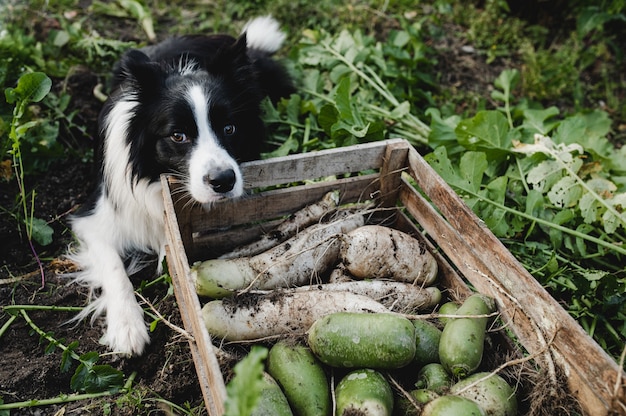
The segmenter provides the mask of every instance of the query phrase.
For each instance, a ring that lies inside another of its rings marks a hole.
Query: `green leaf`
[[[437,148],[432,152],[424,156],[424,158],[442,178],[445,181],[452,186],[464,184],[459,174],[457,173],[448,157],[446,148],[442,146]]]
[[[227,395],[224,416],[250,416],[255,409],[263,387],[262,379],[263,375],[264,361],[268,354],[267,348],[256,345],[251,348],[248,355],[233,367],[234,376],[226,387]]]
[[[339,118],[339,112],[335,106],[331,104],[325,104],[320,110],[318,117],[318,122],[320,126],[324,131],[327,135],[331,135],[332,128],[337,122]]]
[[[335,100],[336,106],[340,120],[351,122],[355,120],[351,104],[350,83],[350,79],[346,77],[342,79],[337,87],[335,95]]]
[[[511,92],[515,87],[519,79],[519,71],[516,69],[507,69],[502,71],[498,77],[494,82],[495,87],[500,89],[492,91],[491,95],[494,99],[508,103],[511,99]]]
[[[26,73],[19,78],[16,88],[7,88],[5,91],[5,95],[8,103],[14,103],[18,101],[27,102],[39,102],[49,93],[52,85],[51,79],[45,74],[41,72],[35,72],[31,73]]]
[[[506,118],[500,111],[481,111],[472,118],[460,121],[455,130],[459,143],[469,150],[495,150],[499,152],[508,152],[512,144],[509,135],[509,126]]]
[[[505,211],[499,208],[494,208],[493,205],[487,205],[486,209],[482,210],[480,216],[496,236],[500,237],[504,237],[508,235],[510,227],[509,226]],[[504,205],[508,182],[508,178],[505,176],[501,176],[490,182],[486,187],[488,199]]]
[[[61,373],[68,372],[71,367],[73,362],[72,357],[73,359],[74,350],[78,347],[79,343],[78,341],[74,341],[70,343],[62,353],[60,368]]]
[[[428,138],[428,143],[432,148],[436,148],[442,145],[446,147],[448,155],[454,155],[465,151],[465,148],[459,145],[455,130],[461,120],[460,116],[456,115],[453,115],[444,119],[438,109],[432,108],[427,109],[425,114],[431,117],[430,130]]]
[[[556,127],[560,123],[557,121],[546,121],[549,119],[559,114],[559,109],[553,106],[546,109],[524,109],[522,113],[524,118],[523,124],[523,128],[532,134],[537,133],[544,135],[546,135]]]
[[[460,173],[468,185],[468,189],[477,194],[481,189],[483,176],[488,167],[487,159],[485,153],[481,152],[467,152],[462,155],[460,162]]]
[[[32,230],[32,239],[42,246],[45,246],[51,244],[53,240],[52,236],[54,232],[53,228],[47,224],[47,222],[39,218],[33,218],[31,222]]]
[[[109,391],[115,392],[122,388],[124,384],[124,377],[122,372],[108,365],[95,365],[100,356],[95,352],[88,352],[80,357],[81,364],[79,365],[71,379],[70,386],[76,392],[95,393]]]

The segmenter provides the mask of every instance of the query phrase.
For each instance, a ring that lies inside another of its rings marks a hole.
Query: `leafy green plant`
[[[255,408],[263,386],[262,379],[263,375],[264,361],[267,358],[268,352],[267,348],[256,345],[251,348],[247,356],[235,365],[233,371],[235,375],[226,387],[227,393],[227,398],[225,404],[225,416],[247,416],[251,415]]]
[[[274,128],[273,137],[285,137],[284,141],[272,144],[281,146],[268,156],[284,155],[291,152],[306,151],[378,140],[390,134],[402,136],[416,145],[426,145],[429,128],[415,114],[416,103],[431,103],[427,89],[432,87],[432,81],[425,71],[432,63],[428,57],[428,50],[419,36],[420,25],[416,24],[392,33],[386,42],[378,42],[372,37],[363,35],[361,31],[350,32],[344,29],[337,37],[321,31],[307,31],[301,42],[295,49],[292,57],[298,65],[297,70],[302,81],[301,93],[281,103],[276,108],[266,105],[266,122]]]
[[[34,216],[34,203],[35,195],[34,191],[28,192],[25,185],[25,172],[22,152],[23,138],[27,135],[29,130],[36,125],[36,121],[21,122],[29,103],[41,101],[49,92],[52,84],[50,79],[43,73],[29,73],[22,76],[15,88],[6,88],[5,93],[7,102],[15,106],[8,136],[11,146],[9,152],[12,158],[12,163],[19,188],[19,204],[21,208],[21,213],[18,217],[25,227],[27,239],[33,253],[39,264],[43,280],[43,270],[32,242],[35,241],[42,245],[51,244],[53,231],[45,221]]]
[[[38,335],[41,343],[47,343],[44,351],[47,355],[58,349],[62,351],[61,355],[60,372],[65,373],[72,369],[74,363],[79,363],[72,377],[70,387],[77,393],[70,395],[63,395],[55,398],[38,400],[33,399],[26,402],[0,403],[0,411],[27,407],[57,404],[100,397],[115,394],[123,390],[128,390],[134,379],[134,374],[125,381],[123,373],[109,365],[97,364],[100,357],[97,352],[89,352],[79,355],[76,351],[79,345],[77,340],[67,345],[64,344],[65,340],[56,338],[51,332],[47,332],[40,328],[31,318],[27,311],[70,311],[74,312],[83,308],[33,305],[13,305],[3,307],[3,311],[8,313],[11,317],[0,331],[0,338],[19,315],[31,328],[33,333]]]
[[[550,288],[555,297],[568,303],[566,307],[601,345],[616,355],[626,336],[623,307],[618,305],[623,299],[623,262],[626,255],[626,224],[624,175],[626,171],[626,154],[624,150],[616,151],[606,138],[611,123],[606,113],[599,111],[574,115],[557,120],[557,108],[530,107],[525,100],[513,106],[511,92],[519,78],[516,70],[503,71],[495,83],[496,89],[491,96],[504,104],[500,109],[480,112],[468,119],[453,118],[444,119],[433,109],[430,142],[436,149],[425,157],[439,174],[445,179],[496,235],[504,239],[513,253],[521,259],[530,271],[541,271],[536,277]],[[536,264],[539,258],[545,260],[545,265]],[[537,257],[537,250],[544,255]]]

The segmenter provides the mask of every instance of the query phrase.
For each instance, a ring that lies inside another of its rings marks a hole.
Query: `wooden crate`
[[[441,283],[454,297],[461,298],[469,294],[468,284],[478,291],[495,298],[505,324],[514,334],[527,353],[536,355],[535,362],[548,374],[560,370],[565,375],[570,392],[579,402],[586,415],[617,414],[626,403],[625,376],[610,356],[606,354],[520,264],[482,222],[406,141],[396,139],[387,141],[245,163],[242,167],[245,183],[253,192],[241,200],[216,202],[208,212],[180,196],[180,183],[169,177],[162,177],[168,240],[167,260],[184,325],[194,338],[190,345],[209,415],[222,415],[224,406],[225,387],[210,337],[203,324],[200,313],[201,306],[190,277],[189,263],[207,258],[214,248],[227,249],[259,235],[279,218],[320,199],[327,191],[339,189],[343,203],[374,199],[379,206],[403,208],[398,220],[411,227],[410,218],[419,224],[439,262]]]

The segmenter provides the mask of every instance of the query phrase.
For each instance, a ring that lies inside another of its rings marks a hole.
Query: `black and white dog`
[[[115,70],[112,91],[100,115],[99,124],[101,139],[99,186],[92,199],[72,220],[72,228],[79,244],[68,255],[82,270],[73,276],[75,281],[92,289],[92,301],[75,319],[82,319],[93,313],[92,322],[99,315],[106,315],[106,331],[101,341],[115,351],[129,355],[142,353],[150,340],[142,309],[135,298],[133,286],[129,278],[128,259],[139,253],[159,254],[159,265],[164,256],[165,239],[160,174],[170,172],[181,178],[192,199],[202,204],[209,204],[222,198],[235,198],[243,195],[244,187],[238,163],[258,158],[264,134],[259,105],[266,95],[275,100],[292,92],[293,88],[285,69],[270,57],[280,48],[285,37],[277,22],[270,17],[259,17],[249,22],[238,39],[225,35],[179,37],[124,54]]]

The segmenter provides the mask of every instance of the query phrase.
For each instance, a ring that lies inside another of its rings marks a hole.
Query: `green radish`
[[[411,401],[403,394],[396,394],[394,405],[394,416],[420,416],[423,405],[440,396],[432,391],[424,389],[416,389],[408,392],[411,397]]]
[[[463,378],[473,373],[481,363],[482,359],[486,329],[489,317],[463,317],[475,315],[487,315],[495,312],[495,303],[493,299],[481,294],[474,294],[467,298],[456,312],[459,317],[448,321],[445,325],[440,339],[439,352],[440,362],[453,377]]]
[[[420,368],[427,364],[432,363],[439,362],[439,344],[442,331],[433,324],[425,320],[418,319],[413,321],[416,337],[416,350],[414,362]]]
[[[279,341],[270,349],[267,360],[267,371],[277,382],[281,387],[294,413],[300,416],[325,416],[331,413],[332,408],[329,383],[323,368],[310,349],[302,345],[293,344],[286,341]]]
[[[457,396],[442,396],[427,403],[420,416],[487,416],[486,412],[475,402],[469,399]]]
[[[198,295],[216,298],[226,297],[246,288],[266,290],[299,286],[316,282],[317,276],[335,264],[339,254],[341,235],[362,225],[364,220],[362,215],[346,213],[343,217],[329,223],[320,223],[307,228],[293,237],[267,251],[252,257],[245,257],[230,259],[214,259],[195,263],[191,268],[190,273]]]
[[[411,321],[400,315],[389,313],[362,313],[341,312],[328,315],[317,320],[308,331],[308,343],[315,355],[324,363],[333,367],[391,369],[403,367],[413,360],[415,353],[415,330]]]
[[[439,397],[439,394],[431,390],[425,389],[417,389],[410,391],[411,396],[419,403],[424,404],[425,404]]]
[[[443,304],[439,309],[438,314],[445,315],[455,315],[458,309],[459,309],[459,305],[455,302],[451,301]],[[443,317],[439,317],[439,322],[444,325],[452,318]]]
[[[393,393],[388,383],[382,374],[372,369],[358,369],[347,374],[338,384],[335,390],[336,404],[336,416],[360,415],[377,416],[390,416],[393,409]]]
[[[517,402],[514,390],[503,378],[496,374],[481,372],[472,375],[460,381],[452,386],[450,390],[450,394],[458,395],[472,400],[478,403],[486,412],[489,416],[513,416],[517,415]]]
[[[261,395],[254,410],[250,416],[265,416],[269,415],[278,416],[293,416],[293,413],[285,396],[280,387],[277,383],[268,373],[264,372],[262,381],[264,385],[261,391]]]
[[[451,382],[450,376],[445,369],[440,363],[430,363],[421,368],[418,374],[416,385],[416,387],[430,390],[440,394],[444,393],[450,388]]]

